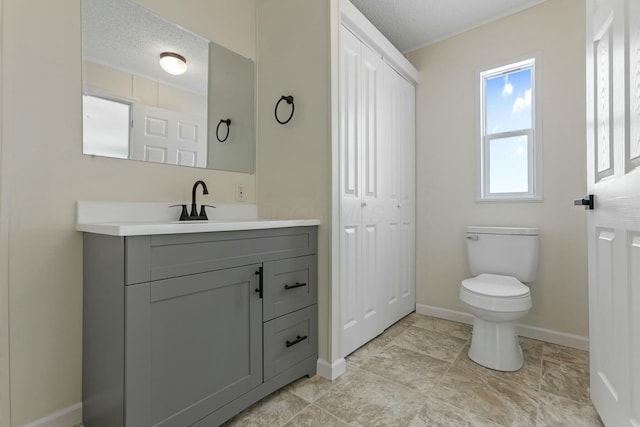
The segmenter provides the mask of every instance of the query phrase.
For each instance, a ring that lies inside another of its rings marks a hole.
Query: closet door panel
[[[383,119],[380,100],[382,84],[384,63],[379,55],[365,45],[361,45],[362,60],[361,64],[361,138],[363,148],[361,157],[363,190],[362,199],[362,268],[361,272],[363,315],[363,332],[362,343],[364,344],[382,332],[386,327],[381,308],[383,301],[381,290],[382,281],[381,277],[384,270],[383,245],[383,221],[381,213],[384,208],[384,202],[381,196],[380,183],[384,175],[384,154],[381,150],[384,140],[381,134],[381,123]]]
[[[383,189],[385,225],[385,243],[384,247],[385,255],[385,270],[383,288],[385,318],[386,328],[400,318],[401,308],[401,283],[402,279],[401,268],[401,235],[402,231],[401,210],[401,173],[402,167],[400,162],[403,156],[403,149],[399,135],[402,124],[400,77],[389,65],[385,64],[384,71],[384,96],[383,101],[385,108],[384,144],[385,162],[383,184]]]
[[[345,356],[349,354],[362,345],[362,324],[361,289],[359,275],[360,264],[359,253],[360,228],[356,226],[352,227],[342,226],[342,230],[340,238],[341,250],[340,276],[341,288],[341,308],[342,330],[342,351]]]
[[[402,246],[400,271],[401,269],[400,308],[399,317],[403,317],[414,310],[416,301],[415,294],[415,236],[416,232],[415,219],[415,86],[399,76],[401,89],[401,125],[399,134],[401,139],[402,152],[400,174],[401,184],[401,201],[400,206],[401,214],[401,238]]]
[[[361,49],[359,40],[349,32],[342,29],[342,39],[340,69],[340,103],[341,107],[340,116],[340,137],[341,141],[340,166],[341,171],[340,182],[341,197],[344,205],[344,201],[360,201],[360,158],[361,154],[360,139],[360,79]]]
[[[361,92],[360,87],[361,48],[360,41],[348,31],[341,27],[340,78],[340,228],[340,272],[341,294],[342,350],[344,355],[349,354],[362,345],[363,325],[363,310],[361,302],[362,287],[361,274],[361,253],[362,239],[361,174],[360,163],[361,151],[360,124],[361,120],[360,105]]]

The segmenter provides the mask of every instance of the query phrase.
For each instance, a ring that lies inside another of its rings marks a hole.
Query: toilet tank
[[[512,276],[525,283],[532,282],[536,276],[538,262],[539,240],[537,228],[502,227],[490,227],[468,226],[467,231],[467,249],[470,272],[474,276],[484,273]]]

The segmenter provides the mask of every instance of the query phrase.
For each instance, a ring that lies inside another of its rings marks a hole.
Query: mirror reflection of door
[[[206,117],[142,105],[133,105],[132,134],[130,152],[130,159],[161,163],[195,167],[206,167],[207,155],[207,124]]]

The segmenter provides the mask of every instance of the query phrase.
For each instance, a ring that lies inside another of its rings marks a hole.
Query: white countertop
[[[77,224],[76,230],[86,232],[118,236],[151,235],[226,231],[264,229],[309,226],[315,226],[320,224],[319,220],[312,219],[308,220],[278,220],[256,219],[254,220],[215,220],[207,221],[157,222],[124,222],[102,223],[91,223]]]
[[[213,211],[208,221],[177,221],[180,209],[167,209],[168,203],[130,203],[108,202],[77,202],[77,209],[76,230],[86,232],[116,236],[152,235],[246,230],[312,226],[320,225],[320,221],[316,219],[289,219],[281,220],[257,218],[255,205],[218,205]]]

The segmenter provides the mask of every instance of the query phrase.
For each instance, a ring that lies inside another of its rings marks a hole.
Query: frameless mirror
[[[254,80],[254,65],[252,61],[165,19],[129,0],[82,0],[83,100],[83,154],[249,173],[253,173],[255,168]],[[165,56],[187,70],[181,74],[161,68],[160,57]]]

